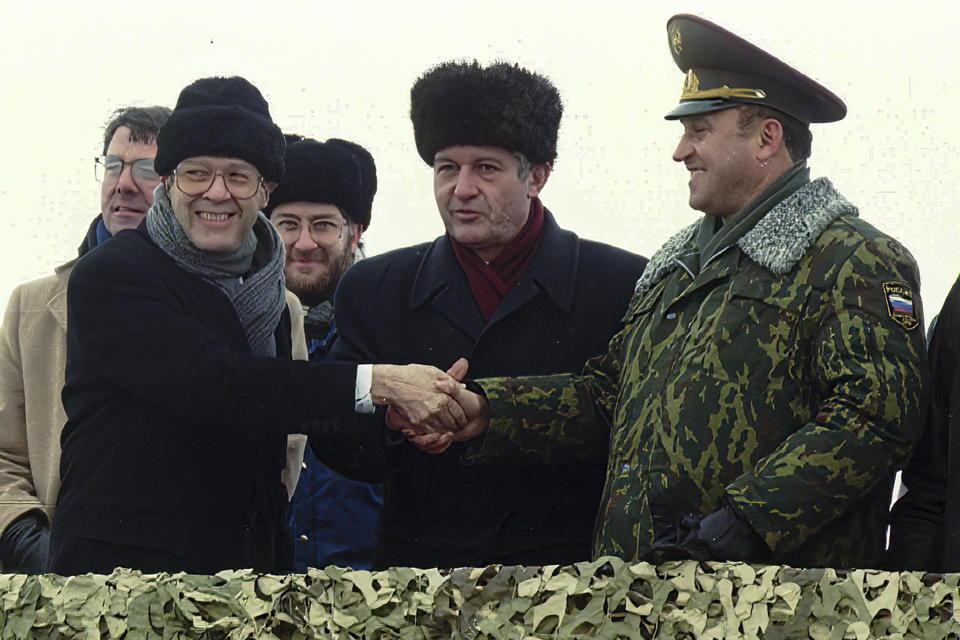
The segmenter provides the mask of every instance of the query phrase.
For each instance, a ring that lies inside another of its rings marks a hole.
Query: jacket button
[[[302,542],[307,542],[309,539],[307,535],[305,534],[303,534],[299,536],[299,540]]]
[[[253,530],[253,526],[249,523],[244,523],[243,525],[243,529],[244,531],[249,533]]]
[[[302,470],[306,470],[307,468],[307,464],[304,462],[302,462],[301,465]]]

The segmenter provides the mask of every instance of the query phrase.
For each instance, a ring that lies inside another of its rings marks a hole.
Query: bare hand
[[[461,408],[466,419],[453,434],[453,440],[459,442],[469,440],[480,436],[486,431],[489,425],[489,404],[486,396],[481,393],[476,393],[468,390],[462,386],[458,386],[454,392],[453,397]]]
[[[488,401],[484,395],[471,392],[465,389],[458,387],[454,397],[465,413],[467,420],[459,429],[450,433],[425,433],[408,424],[400,428],[410,442],[425,452],[431,454],[443,453],[454,442],[466,441],[482,435],[487,429],[489,422],[489,412]],[[398,425],[403,422],[398,420]]]
[[[424,426],[415,424],[394,406],[388,408],[386,418],[388,428],[401,432],[413,444],[425,452],[431,454],[443,453],[454,441],[462,441],[474,438],[484,433],[488,425],[488,404],[484,396],[466,390],[460,382],[467,374],[469,363],[465,358],[459,358],[446,372],[451,379],[441,379],[435,382],[437,388],[457,400],[457,404],[462,406],[466,420],[459,428],[451,432],[442,433]]]
[[[468,391],[463,384],[452,384],[448,379],[436,382],[437,387],[457,400],[466,415],[467,420],[454,434],[454,441],[463,441],[475,438],[483,434],[487,429],[489,422],[489,409],[487,400],[484,395]],[[468,361],[464,358],[460,358],[448,369],[447,374],[459,382],[465,378],[469,367]]]
[[[386,423],[388,428],[397,431],[401,431],[404,436],[416,446],[428,454],[441,454],[454,442],[453,432],[440,433],[432,432],[428,429],[415,426],[394,407],[389,406],[386,413]]]
[[[424,425],[415,425],[399,410],[394,406],[389,406],[386,413],[386,426],[393,430],[402,432],[405,437],[426,453],[435,454],[443,453],[453,442],[454,438],[452,432],[439,433]],[[461,385],[455,383],[463,380],[469,368],[469,362],[464,358],[460,358],[452,364],[446,372],[454,381],[442,381],[436,386],[449,395],[455,393]]]
[[[443,433],[456,430],[466,422],[466,417],[459,405],[447,392],[438,387],[437,382],[444,383],[444,389],[459,387],[459,382],[447,374],[434,367],[427,365],[412,364],[403,366],[393,365],[374,365],[371,392],[375,404],[388,404],[395,407],[413,426],[435,433]]]

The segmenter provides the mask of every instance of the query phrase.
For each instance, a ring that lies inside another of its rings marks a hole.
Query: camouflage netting
[[[0,575],[0,637],[11,638],[239,639],[369,638],[414,640],[424,638],[501,639],[512,638],[811,638],[816,639],[914,638],[935,639],[960,636],[959,573],[943,576],[858,570],[845,572],[725,563],[678,562],[655,566],[608,558],[569,567],[493,567],[445,572],[402,568],[378,573],[331,568],[283,577],[260,575],[247,571],[230,571],[211,576],[153,574],[119,570],[108,576],[90,575],[76,577]]]

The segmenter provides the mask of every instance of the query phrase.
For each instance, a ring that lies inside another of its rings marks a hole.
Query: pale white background
[[[342,137],[362,142],[376,157],[380,184],[366,246],[371,254],[432,238],[443,231],[432,199],[431,172],[416,155],[408,113],[410,84],[429,66],[449,58],[510,59],[549,75],[562,91],[565,103],[558,162],[542,198],[563,225],[582,235],[649,255],[676,229],[696,218],[686,205],[686,172],[669,159],[680,127],[661,118],[678,100],[683,77],[668,53],[665,23],[674,12],[697,13],[734,30],[824,83],[848,102],[849,117],[840,123],[814,126],[813,176],[828,175],[870,222],[900,239],[915,255],[921,268],[928,322],[960,270],[955,202],[960,178],[956,31],[960,10],[954,2],[726,2],[597,1],[592,2],[499,0],[480,2],[292,2],[24,3],[4,1],[0,25],[0,260],[0,305],[19,281],[48,273],[55,264],[72,258],[89,222],[99,209],[98,187],[93,177],[93,158],[101,152],[101,129],[112,109],[125,104],[174,104],[180,88],[199,77],[216,74],[243,74],[265,93],[275,119],[285,130],[321,138]]]

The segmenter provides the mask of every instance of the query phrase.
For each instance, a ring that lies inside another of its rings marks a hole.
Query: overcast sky
[[[0,27],[0,137],[0,204],[6,232],[0,236],[0,305],[17,282],[48,273],[55,265],[72,258],[100,203],[92,159],[101,152],[102,127],[113,108],[126,104],[174,104],[181,88],[200,76],[242,74],[261,89],[282,129],[319,138],[340,137],[360,142],[375,154],[380,187],[366,241],[370,254],[429,239],[443,231],[432,197],[431,173],[416,154],[408,114],[410,85],[429,66],[450,58],[508,59],[545,73],[558,85],[565,102],[558,161],[541,198],[562,224],[581,235],[649,255],[676,230],[697,216],[687,206],[686,172],[669,159],[681,127],[661,118],[679,99],[683,78],[668,52],[665,23],[680,11],[704,16],[749,39],[826,85],[848,103],[849,116],[838,124],[814,125],[812,175],[829,177],[872,224],[903,241],[920,263],[927,320],[939,309],[960,268],[957,194],[960,171],[956,68],[958,13],[957,3],[733,2],[589,2],[494,0],[466,3],[283,2],[258,3],[178,1],[148,5],[89,3],[8,3]]]

